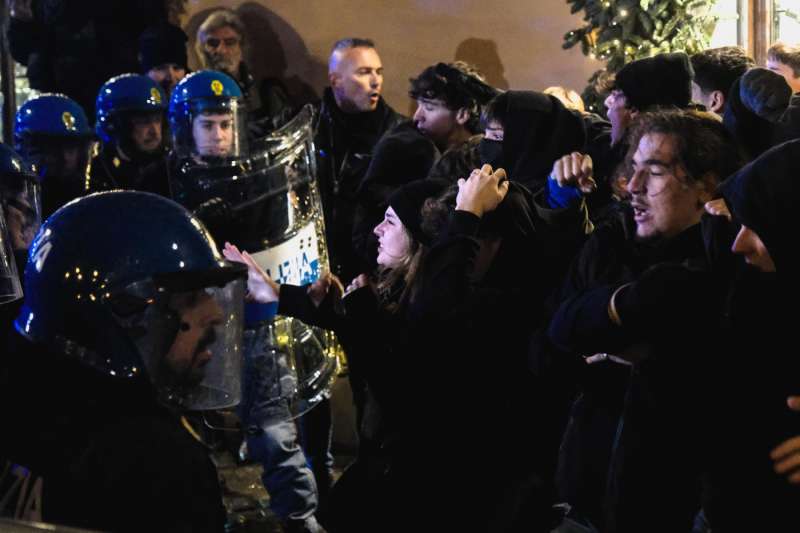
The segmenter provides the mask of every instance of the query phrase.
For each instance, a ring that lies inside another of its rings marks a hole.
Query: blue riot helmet
[[[247,157],[246,108],[242,93],[237,83],[228,75],[218,71],[202,70],[188,75],[178,83],[172,93],[168,114],[173,140],[173,150],[179,159],[191,159],[213,165]]]
[[[110,79],[101,87],[96,100],[96,132],[104,146],[116,146],[131,158],[141,154],[150,154],[161,151],[164,145],[162,136],[164,119],[167,107],[166,98],[160,86],[147,76],[136,74],[123,74]],[[133,132],[136,127],[141,131],[138,135]]]
[[[87,177],[93,146],[93,132],[89,125],[85,112],[75,101],[62,94],[44,94],[26,101],[16,114],[14,130],[15,149],[38,169],[39,175],[45,178],[53,177],[62,178],[75,177],[79,179]]]
[[[41,188],[39,178],[35,168],[5,144],[0,144],[0,200],[2,204],[11,245],[14,250],[27,250],[31,243],[41,224],[42,213],[41,200]]]
[[[209,409],[236,405],[240,392],[240,352],[241,320],[246,272],[244,266],[225,262],[202,223],[177,203],[157,195],[132,191],[110,191],[82,197],[60,208],[43,224],[32,245],[25,271],[26,298],[14,327],[32,342],[41,343],[100,372],[123,379],[149,378],[163,403],[184,408]]]

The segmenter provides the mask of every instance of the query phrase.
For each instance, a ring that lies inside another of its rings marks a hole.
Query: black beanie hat
[[[426,245],[432,244],[434,236],[428,235],[422,228],[422,220],[421,211],[426,199],[437,196],[451,184],[447,181],[440,179],[423,179],[408,183],[397,190],[389,197],[389,203],[411,236],[416,240]]]
[[[652,106],[666,106],[687,107],[691,100],[691,84],[694,74],[688,55],[679,52],[661,54],[648,58],[637,60],[627,64],[616,74],[615,83],[615,88],[621,90],[626,98],[628,105],[640,111],[645,111]]]
[[[187,69],[187,56],[186,43],[188,39],[186,34],[181,28],[168,23],[163,23],[148,28],[142,33],[139,39],[139,58],[142,69],[145,73],[153,68],[163,64],[172,63]]]

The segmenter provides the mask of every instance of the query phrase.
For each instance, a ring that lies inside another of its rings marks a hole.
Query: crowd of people
[[[281,86],[255,83],[242,53],[247,33],[235,11],[214,11],[198,29],[196,46],[204,68],[190,74],[186,66],[186,35],[174,25],[152,25],[140,35],[140,70],[112,77],[101,86],[91,109],[64,94],[46,93],[25,102],[16,115],[13,147],[0,146],[0,306],[3,353],[0,374],[4,435],[0,440],[0,516],[111,531],[224,531],[227,520],[216,470],[187,414],[239,404],[242,453],[261,464],[271,506],[286,531],[671,532],[795,531],[800,520],[800,362],[791,355],[792,303],[796,295],[789,249],[795,172],[800,172],[800,49],[776,42],[763,69],[737,47],[661,54],[627,63],[605,87],[605,118],[585,111],[578,95],[565,88],[499,91],[466,62],[439,62],[410,77],[409,95],[418,105],[413,117],[404,117],[383,100],[383,63],[373,40],[345,38],[333,44],[328,64],[328,84],[313,111],[313,161],[303,167],[320,208],[329,268],[309,278],[276,277],[260,258],[291,225],[304,178],[296,168],[255,150],[276,140],[299,111]],[[347,357],[359,436],[358,455],[334,484],[330,405],[326,394],[302,417],[275,416],[275,389],[282,388],[272,320],[277,315],[335,332]],[[11,25],[9,38],[34,23],[32,15]]]

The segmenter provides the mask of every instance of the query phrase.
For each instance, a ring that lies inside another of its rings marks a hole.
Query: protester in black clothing
[[[417,130],[412,122],[403,122],[385,135],[375,148],[370,164],[358,190],[358,202],[353,230],[353,246],[368,267],[374,267],[376,255],[377,240],[373,230],[382,219],[388,204],[388,198],[399,188],[407,183],[427,176],[437,156],[437,152],[433,142]]]
[[[700,369],[685,377],[687,360],[702,354],[703,328],[713,321],[713,297],[706,298],[707,305],[693,304],[715,287],[698,269],[709,270],[706,246],[707,225],[700,226],[704,202],[710,198],[719,179],[736,168],[737,151],[721,124],[707,113],[674,111],[643,114],[631,138],[629,192],[632,196],[631,207],[619,212],[618,218],[598,227],[573,263],[557,301],[561,302],[549,326],[548,338],[562,354],[555,362],[564,366],[582,384],[563,440],[558,477],[560,496],[603,531],[676,531],[689,528],[700,503],[691,481],[698,472],[690,459],[696,456],[686,440],[701,419],[691,406],[704,389]],[[536,364],[540,370],[548,365],[540,359],[548,351],[539,346]],[[674,387],[676,378],[681,384],[680,395]],[[685,338],[699,339],[686,347]],[[582,362],[581,356],[587,357],[592,366]]]
[[[4,352],[0,372],[3,418],[13,431],[3,433],[3,447],[8,459],[27,468],[37,504],[24,509],[32,515],[20,517],[94,529],[120,531],[224,531],[225,517],[216,471],[204,447],[180,417],[186,409],[211,409],[238,402],[241,322],[245,269],[225,262],[201,222],[172,201],[148,193],[119,191],[89,195],[69,204],[47,220],[35,240],[25,274],[25,303],[15,324],[16,332]]]
[[[555,161],[564,155],[576,151],[585,151],[586,137],[583,120],[579,114],[566,108],[556,97],[530,91],[508,91],[496,97],[487,105],[484,115],[486,132],[480,146],[482,162],[497,168],[507,169],[510,180],[523,184],[531,190],[536,191],[544,187]]]
[[[797,435],[800,415],[788,408],[786,398],[800,393],[800,362],[790,348],[794,342],[792,314],[786,312],[797,298],[798,284],[795,275],[798,266],[793,249],[796,238],[793,231],[793,200],[797,192],[796,177],[800,167],[800,141],[791,141],[769,150],[723,183],[721,192],[733,218],[741,227],[731,248],[733,253],[741,256],[726,310],[726,328],[716,343],[720,362],[719,379],[713,385],[713,417],[709,418],[709,451],[707,459],[707,495],[704,510],[712,531],[791,531],[799,518],[797,503],[800,498],[800,487],[789,483],[774,470],[770,452],[783,441]]]
[[[102,86],[98,96],[96,106],[97,122],[96,131],[102,142],[101,151],[92,161],[92,191],[119,189],[129,189],[150,192],[170,197],[170,190],[167,169],[167,156],[165,130],[167,103],[165,95],[158,84],[145,75],[125,74],[111,79]]]
[[[526,353],[530,333],[541,321],[544,301],[585,236],[587,216],[579,199],[565,208],[551,208],[545,190],[536,195],[512,181],[508,186],[503,170],[492,173],[488,164],[461,181],[452,219],[422,265],[419,295],[410,308],[409,318],[420,340],[416,357],[426,368],[415,379],[415,397],[409,400],[409,419],[427,438],[401,442],[408,479],[436,471],[434,482],[417,489],[422,500],[434,499],[438,506],[435,524],[475,531],[550,531],[556,521],[550,509],[554,499],[551,480],[557,452],[559,428],[549,401],[548,384],[531,376],[526,367]],[[447,482],[468,476],[482,481],[465,486]],[[510,459],[507,467],[497,467],[501,457]],[[466,518],[458,509],[472,509]]]
[[[441,158],[430,171],[429,177],[441,178],[454,182],[468,175],[471,170],[480,166],[481,162],[479,151],[481,126],[480,121],[483,107],[499,92],[486,83],[484,78],[472,65],[459,61],[451,63],[440,63],[428,67],[412,80],[409,96],[417,101],[417,108],[413,120],[417,129],[432,140],[441,154]]]
[[[748,56],[743,48],[738,46],[727,46],[718,48],[709,49],[693,54],[690,58],[694,74],[692,82],[692,101],[704,105],[707,110],[722,116],[729,98],[729,92],[735,80],[742,76],[747,70],[755,66],[754,60]]]
[[[172,89],[188,73],[188,66],[186,44],[188,38],[185,32],[179,27],[165,21],[159,24],[147,28],[139,37],[139,60],[141,67],[141,72],[146,75],[161,86],[167,98],[171,96]]]
[[[407,382],[400,369],[405,365],[413,347],[406,321],[406,309],[416,296],[419,270],[438,228],[421,226],[422,212],[427,199],[438,194],[448,183],[435,180],[419,180],[401,187],[391,195],[384,220],[373,229],[380,240],[376,269],[370,274],[360,274],[344,289],[336,276],[329,275],[306,287],[275,283],[249,255],[228,244],[224,253],[229,259],[245,262],[250,269],[249,290],[257,302],[279,302],[278,312],[335,331],[347,351],[349,364],[366,382],[366,414],[359,428],[360,443],[358,457],[333,488],[331,505],[324,524],[329,531],[404,531],[419,519],[400,504],[401,497],[412,485],[397,485],[403,474],[394,472],[395,440],[413,438],[413,420],[408,418]]]

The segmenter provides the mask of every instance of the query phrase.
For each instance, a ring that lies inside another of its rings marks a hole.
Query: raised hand
[[[496,208],[505,197],[508,191],[508,181],[505,171],[501,168],[494,171],[490,165],[486,164],[482,168],[473,170],[468,179],[458,179],[459,190],[456,201],[456,209],[470,212],[480,217]]]
[[[245,264],[248,268],[248,282],[247,280],[248,291],[247,300],[261,303],[276,303],[279,299],[280,285],[270,278],[270,276],[265,272],[247,252],[240,252],[237,247],[229,243],[225,243],[225,246],[222,252],[225,258],[231,261]]]

